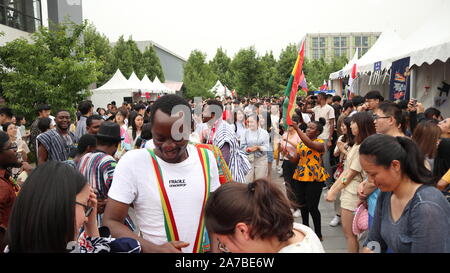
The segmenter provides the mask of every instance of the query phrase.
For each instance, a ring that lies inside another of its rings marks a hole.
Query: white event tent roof
[[[401,39],[395,31],[391,30],[383,32],[375,43],[366,54],[361,57],[357,62],[357,70],[359,73],[374,72],[374,64],[381,61],[381,71],[384,69],[389,69],[394,61],[410,56],[410,66],[420,66],[426,63],[431,65],[437,60],[445,62],[450,58],[450,32],[445,29],[450,25],[450,16],[442,16],[436,15],[412,33],[405,39]],[[346,67],[336,72],[330,74],[330,79],[332,80],[348,76],[351,72],[351,67]]]
[[[155,89],[153,90],[157,92],[155,93],[162,93],[175,94],[175,91],[172,90],[163,84],[161,82],[157,76],[156,76],[153,82],[154,87]]]
[[[129,83],[129,87],[134,90],[140,90],[141,88],[141,82],[137,76],[134,71],[133,71],[131,75],[128,80]]]
[[[221,96],[222,97],[227,96],[231,96],[231,91],[227,88],[218,80],[214,86],[209,90],[211,92],[217,96]]]
[[[396,60],[410,56],[410,66],[416,65],[420,66],[425,63],[430,64],[437,60],[445,62],[450,58],[450,33],[447,29],[450,25],[450,16],[446,15],[447,16],[433,16],[432,20],[426,23],[415,31],[405,40],[403,44],[394,49],[391,56],[391,60]]]
[[[396,31],[391,30],[383,32],[372,47],[360,58],[356,60],[357,68],[357,72],[359,73],[374,72],[374,63],[381,61],[381,71],[384,69],[389,69],[392,64],[392,61],[386,61],[392,54],[392,50],[402,44],[402,40]],[[355,62],[354,57],[344,68],[339,71],[330,74],[330,79],[332,80],[345,77],[351,74],[352,67]]]
[[[112,90],[129,89],[129,85],[128,81],[124,76],[118,68],[117,70],[111,79],[99,88],[93,90],[93,91]]]
[[[155,88],[153,83],[148,77],[146,73],[140,82],[141,91],[146,92],[152,93],[152,92]]]

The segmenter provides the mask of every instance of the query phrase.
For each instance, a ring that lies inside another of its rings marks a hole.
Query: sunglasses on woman
[[[93,210],[93,207],[85,205],[81,203],[77,202],[74,202],[77,204],[81,206],[83,206],[85,212],[85,216],[88,217],[89,217]]]

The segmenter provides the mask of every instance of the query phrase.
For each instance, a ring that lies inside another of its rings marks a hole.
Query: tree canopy
[[[86,52],[81,41],[81,36],[86,27],[86,23],[80,25],[68,24],[57,25],[55,31],[43,27],[31,36],[33,43],[29,42],[25,39],[17,39],[0,47],[0,72],[2,93],[8,105],[17,113],[23,114],[30,120],[36,116],[36,104],[46,103],[51,105],[53,109],[66,109],[74,113],[77,103],[89,96],[88,86],[97,80],[101,74],[99,62],[91,52]]]

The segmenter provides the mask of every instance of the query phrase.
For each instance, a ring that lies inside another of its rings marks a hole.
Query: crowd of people
[[[436,107],[426,109],[415,100],[393,102],[385,100],[379,91],[370,91],[366,95],[345,99],[324,93],[297,98],[295,113],[288,125],[283,117],[284,97],[220,98],[188,101],[178,95],[165,95],[152,102],[124,103],[119,107],[113,101],[104,108],[94,106],[90,100],[80,102],[76,114],[60,108],[52,114],[50,105],[37,105],[36,118],[27,131],[26,120],[7,107],[0,108],[0,245],[4,252],[273,252],[324,252],[319,203],[324,192],[326,201],[334,203],[336,215],[329,224],[334,227],[341,223],[349,252],[450,252],[450,117],[444,118]],[[302,224],[295,222],[295,218],[301,218]]]

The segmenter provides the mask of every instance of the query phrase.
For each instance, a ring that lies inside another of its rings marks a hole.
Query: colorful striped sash
[[[153,167],[156,176],[163,212],[166,235],[168,242],[173,241],[179,241],[178,231],[172,209],[164,184],[163,175],[153,150],[147,149],[152,159]],[[201,164],[204,177],[205,189],[203,204],[200,212],[200,216],[194,244],[193,253],[200,253],[204,251],[204,240],[209,241],[205,237],[205,228],[204,211],[207,200],[210,194],[210,171],[209,158],[207,150],[202,148],[197,148]]]

